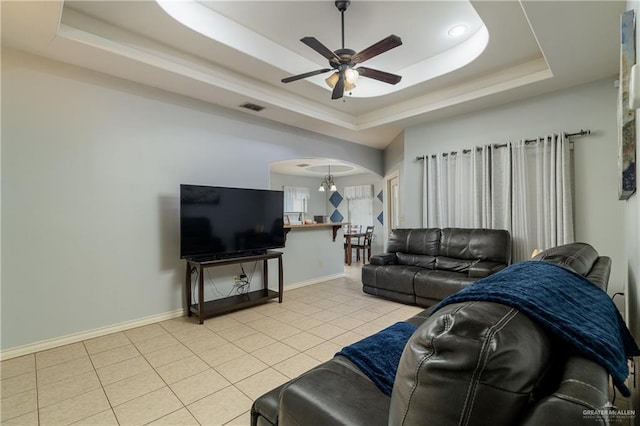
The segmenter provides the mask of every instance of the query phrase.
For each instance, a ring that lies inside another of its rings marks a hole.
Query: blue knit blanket
[[[407,322],[399,322],[375,334],[344,348],[335,355],[345,356],[373,381],[376,386],[387,396],[391,396],[396,373],[401,355],[407,342],[418,326]]]
[[[606,293],[584,277],[555,264],[539,261],[527,261],[514,264],[493,275],[482,279],[442,301],[435,307],[434,312],[446,305],[470,301],[491,301],[514,307],[523,312],[546,329],[574,347],[579,353],[603,366],[611,374],[614,383],[624,396],[629,396],[629,389],[623,384],[628,374],[627,357],[640,355],[639,349],[616,307]]]

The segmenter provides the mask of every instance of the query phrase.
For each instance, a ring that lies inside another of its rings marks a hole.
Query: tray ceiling
[[[618,68],[619,15],[625,8],[625,1],[354,1],[345,13],[345,47],[359,51],[393,33],[403,38],[403,45],[367,61],[364,65],[404,76],[396,87],[361,77],[352,93],[339,100],[330,100],[331,91],[324,81],[326,75],[287,84],[279,82],[283,77],[327,67],[327,60],[299,41],[303,36],[314,36],[332,50],[340,48],[340,15],[332,1],[84,1],[2,2],[2,45],[95,70],[268,119],[377,148],[385,148],[406,126],[477,110],[615,75]],[[464,23],[469,30],[459,38],[447,35],[450,27]],[[258,112],[238,107],[246,101],[266,108]]]

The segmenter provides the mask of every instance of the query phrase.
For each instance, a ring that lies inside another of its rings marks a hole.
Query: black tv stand
[[[282,304],[283,294],[283,272],[282,253],[275,251],[266,251],[260,254],[256,254],[209,260],[195,260],[199,258],[186,259],[186,269],[185,284],[188,316],[194,314],[198,316],[200,325],[204,323],[204,319],[210,317],[263,303],[276,297]],[[263,288],[246,293],[204,302],[204,268],[247,262],[251,261],[263,261]],[[268,263],[269,259],[278,259],[279,277],[278,292],[268,289]],[[193,267],[198,268],[198,303],[192,305],[191,276],[191,271]]]

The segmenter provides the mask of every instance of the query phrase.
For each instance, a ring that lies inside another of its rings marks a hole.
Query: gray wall
[[[404,172],[402,204],[407,227],[421,226],[422,161],[415,161],[416,156],[462,149],[482,144],[504,142],[511,139],[528,138],[565,130],[570,132],[590,128],[592,135],[575,139],[574,147],[575,169],[575,240],[589,242],[602,254],[613,258],[613,268],[609,288],[610,293],[622,291],[627,278],[627,266],[624,243],[626,236],[625,229],[621,224],[625,223],[625,204],[617,199],[617,126],[616,113],[617,91],[611,78],[496,108],[447,120],[412,127],[405,129]]]
[[[404,167],[404,130],[388,145],[383,154],[385,176],[387,176],[391,173],[396,171],[400,172]]]
[[[636,340],[640,342],[640,211],[638,189],[624,204],[626,218],[625,225],[626,247],[627,253],[628,277],[629,281],[627,290],[628,312],[630,319],[630,327],[635,336]],[[640,9],[640,1],[627,1],[627,9],[635,9],[636,13],[636,20]],[[636,58],[640,58],[640,31],[636,30]],[[636,111],[636,137],[640,139],[640,111]],[[640,141],[636,141],[636,177],[637,175],[638,167],[637,163],[640,158]],[[640,404],[640,396],[637,396],[637,401]],[[635,184],[640,185],[640,181]],[[639,404],[635,408],[640,408]]]
[[[108,76],[6,49],[2,51],[2,252],[1,349],[6,349],[182,309],[184,263],[179,259],[178,190],[180,183],[260,188],[270,188],[269,162],[306,157],[329,157],[342,159],[382,174],[382,151],[299,130]]]
[[[624,203],[625,218],[624,227],[626,258],[626,271],[628,280],[625,292],[627,322],[637,342],[640,342],[640,204],[638,190]],[[632,383],[632,379],[628,381],[629,385],[633,392],[632,398],[633,402],[632,406],[638,414],[640,407],[640,383],[636,378],[636,383]],[[640,1],[627,1],[627,9],[635,9],[636,21],[640,12]],[[640,62],[640,32],[636,27],[636,63]],[[636,138],[640,138],[640,109],[636,113]],[[636,177],[638,170],[638,159],[640,159],[640,141],[636,140]],[[638,376],[639,358],[636,358],[636,377]],[[636,421],[640,421],[640,416],[636,415]]]

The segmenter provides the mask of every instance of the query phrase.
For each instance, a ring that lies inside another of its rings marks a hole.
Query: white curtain
[[[534,249],[541,249],[574,242],[573,222],[570,142],[561,134],[548,136],[528,144],[524,141],[510,142],[503,148],[488,146],[472,149],[465,153],[454,155],[425,155],[424,176],[423,227],[460,227],[506,229],[510,231],[513,243],[512,261],[527,260]]]
[[[454,227],[485,228],[490,226],[491,215],[490,182],[491,146],[485,146],[458,153],[441,154],[430,156],[425,156],[425,163],[424,184],[425,192],[423,215],[423,227]]]
[[[356,186],[346,186],[344,189],[344,197],[349,200],[354,199],[369,199],[373,198],[373,190],[372,185],[360,185]]]
[[[569,243],[574,241],[574,232],[572,199],[573,195],[571,176],[571,161],[570,144],[563,134],[541,138],[535,143],[527,145],[522,141],[513,144],[512,152],[514,164],[513,200],[515,206],[512,217],[513,235],[517,242],[514,246],[514,257],[519,260],[528,259],[534,249],[543,249]]]

